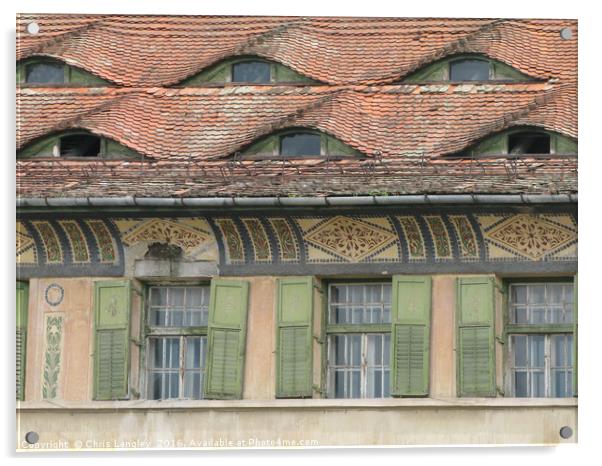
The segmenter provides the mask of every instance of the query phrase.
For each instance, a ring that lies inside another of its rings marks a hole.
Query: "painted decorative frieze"
[[[17,265],[26,264],[33,264],[37,265],[38,260],[37,257],[36,244],[33,238],[22,221],[16,221],[16,259]]]
[[[59,378],[61,367],[62,339],[63,339],[63,315],[49,314],[45,316],[45,350],[42,383],[42,398],[46,400],[52,400],[58,398]]]
[[[218,219],[216,222],[221,231],[227,259],[231,262],[239,262],[244,261],[245,257],[242,238],[234,221],[230,219]]]
[[[507,217],[485,228],[484,235],[492,258],[505,257],[506,254],[498,252],[499,248],[509,254],[523,256],[533,260],[540,260],[553,254],[561,249],[572,245],[576,247],[577,235],[577,230],[556,221],[551,217],[524,214]]]
[[[269,221],[275,231],[277,243],[279,247],[280,260],[284,261],[298,261],[299,257],[299,248],[293,232],[289,223],[285,218],[270,218]]]
[[[256,218],[242,220],[251,238],[254,250],[254,256],[256,261],[271,261],[272,256],[269,241],[265,230],[260,220]]]
[[[374,254],[383,250],[396,241],[397,237],[392,230],[384,228],[367,220],[354,217],[337,216],[312,226],[306,231],[303,237],[305,241],[321,251],[350,262],[358,262]],[[309,260],[320,260],[322,255],[308,253]]]
[[[256,214],[157,218],[142,217],[118,218],[68,218],[52,220],[20,219],[17,225],[17,263],[21,276],[124,276],[126,255],[129,261],[144,258],[149,245],[156,242],[179,246],[184,254],[183,260],[205,261],[219,266],[220,274],[243,275],[247,274],[370,273],[427,273],[572,271],[577,267],[577,226],[575,210],[552,208],[536,213],[497,208],[491,212],[479,207],[474,212],[440,208],[421,211],[401,210],[375,214],[358,214],[352,211],[317,215],[313,213],[286,215],[281,212]]]

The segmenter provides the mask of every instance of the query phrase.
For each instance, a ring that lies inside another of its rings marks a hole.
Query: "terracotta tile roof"
[[[399,160],[394,162],[348,161],[329,162],[309,160],[294,164],[273,161],[260,163],[223,161],[196,163],[190,161],[145,163],[116,161],[97,162],[63,161],[58,160],[39,162],[17,161],[17,195],[24,197],[95,197],[118,196],[156,197],[293,196],[360,195],[437,194],[463,193],[548,194],[568,194],[577,192],[577,160],[569,159],[537,160],[527,159],[517,163],[507,160],[465,161],[461,162],[412,160]]]
[[[405,156],[437,156],[459,150],[494,131],[516,124],[531,124],[577,137],[573,87],[569,85],[553,87],[544,83],[537,84],[396,86],[360,87],[272,87],[258,86],[225,88],[157,89],[22,89],[17,93],[18,111],[17,146],[22,147],[36,138],[66,127],[80,127],[112,138],[150,158],[161,159],[177,156],[189,156],[196,160],[207,160],[231,156],[259,137],[280,128],[299,126],[316,128],[331,134],[369,156],[378,152],[387,159]],[[562,113],[557,112],[558,101],[564,104]]]
[[[278,61],[301,73],[328,84],[369,84],[393,82],[435,60],[456,53],[481,53],[502,61],[535,78],[577,81],[577,22],[573,20],[529,20],[365,18],[170,16],[74,15],[23,15],[17,17],[17,59],[40,55],[56,57],[122,86],[167,86],[175,84],[224,58],[236,55],[258,55]],[[40,24],[40,34],[33,36],[26,32],[26,25],[32,20]],[[568,26],[573,30],[574,40],[561,40],[559,30]]]
[[[17,148],[23,147],[41,136],[68,128],[83,128],[116,140],[146,156],[146,162],[101,161],[25,160],[17,161],[17,193],[22,196],[229,196],[454,193],[569,193],[577,191],[577,160],[573,159],[523,160],[520,164],[507,160],[465,161],[444,160],[441,156],[459,151],[491,133],[516,125],[534,125],[577,138],[577,40],[560,40],[559,30],[567,26],[577,35],[576,20],[550,20],[246,17],[59,15],[19,15],[18,20],[17,59],[41,54],[56,57],[107,79],[118,86],[99,88],[59,88],[23,87],[17,90]],[[325,131],[367,155],[368,160],[273,162],[239,162],[233,156],[252,141],[276,129],[302,125]],[[312,86],[279,86],[169,87],[227,56],[253,53],[276,60],[324,83]],[[479,52],[507,63],[540,80],[528,83],[433,84],[425,85],[395,84],[402,77],[442,57],[460,52]],[[29,21],[39,22],[40,34],[32,36],[24,32]]]

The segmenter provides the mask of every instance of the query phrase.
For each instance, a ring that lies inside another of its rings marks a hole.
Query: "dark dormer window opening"
[[[299,132],[297,133],[291,133],[280,136],[280,145],[279,152],[281,156],[292,157],[313,156],[317,156],[321,155],[321,138],[320,134],[305,132]]]
[[[256,60],[248,60],[232,64],[232,76],[231,78],[233,83],[270,83],[272,79],[271,74],[271,70],[272,66],[267,62]]]
[[[471,81],[488,81],[490,78],[490,65],[488,61],[477,59],[461,59],[450,62],[449,67],[449,73],[450,81],[454,82]]]
[[[62,136],[59,141],[59,154],[63,157],[98,157],[101,151],[101,139],[97,136],[89,134],[74,134],[70,135]]]
[[[521,132],[508,135],[508,154],[550,154],[551,145],[550,142],[550,136],[544,133],[530,132]]]
[[[31,63],[25,66],[25,82],[29,84],[60,84],[65,83],[65,70],[63,64],[54,62],[46,61],[48,62],[43,62]]]

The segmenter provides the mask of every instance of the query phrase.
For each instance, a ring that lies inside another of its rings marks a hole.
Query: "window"
[[[247,159],[276,160],[284,158],[292,159],[296,158],[327,157],[332,159],[347,158],[364,158],[362,153],[333,136],[314,129],[299,127],[279,131],[260,138],[242,150],[242,156]]]
[[[148,398],[153,399],[170,399],[174,398],[197,399],[205,398],[203,391],[207,353],[207,338],[209,307],[209,286],[152,286],[149,290],[149,301],[148,324],[150,331],[148,338]]]
[[[54,62],[39,62],[37,63],[32,63],[25,66],[25,82],[32,84],[48,84],[65,83],[65,67],[63,64]]]
[[[319,134],[309,133],[290,133],[292,134],[287,134],[280,137],[280,155],[296,157],[300,156],[317,155],[321,155],[321,138]]]
[[[508,135],[508,153],[513,154],[550,154],[550,136],[544,133],[530,132],[519,132]]]
[[[507,330],[508,338],[509,386],[512,397],[573,397],[573,326],[574,322],[573,307],[573,283],[557,283],[514,283],[509,285],[509,322]]]
[[[59,139],[59,154],[63,157],[98,157],[101,151],[101,141],[99,137],[91,134],[74,134],[70,135],[64,136]]]
[[[449,67],[450,67],[449,71],[450,81],[488,81],[490,78],[490,66],[488,61],[473,59],[463,59],[450,62]]]
[[[241,61],[243,62],[236,63],[232,65],[232,82],[245,83],[269,83],[271,80],[271,66],[269,63],[261,61]]]
[[[390,396],[391,311],[391,283],[343,284],[336,283],[329,286],[327,331],[328,335],[328,396],[332,398],[381,398]]]

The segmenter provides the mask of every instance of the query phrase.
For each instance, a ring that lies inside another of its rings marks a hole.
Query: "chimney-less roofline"
[[[45,198],[17,198],[17,207],[157,207],[219,208],[228,207],[329,207],[407,205],[450,204],[532,204],[577,203],[578,194],[560,194],[552,195],[530,194],[508,195],[480,194],[461,194],[457,195],[417,195],[379,196],[281,197],[226,197],[180,198],[122,197]]]

